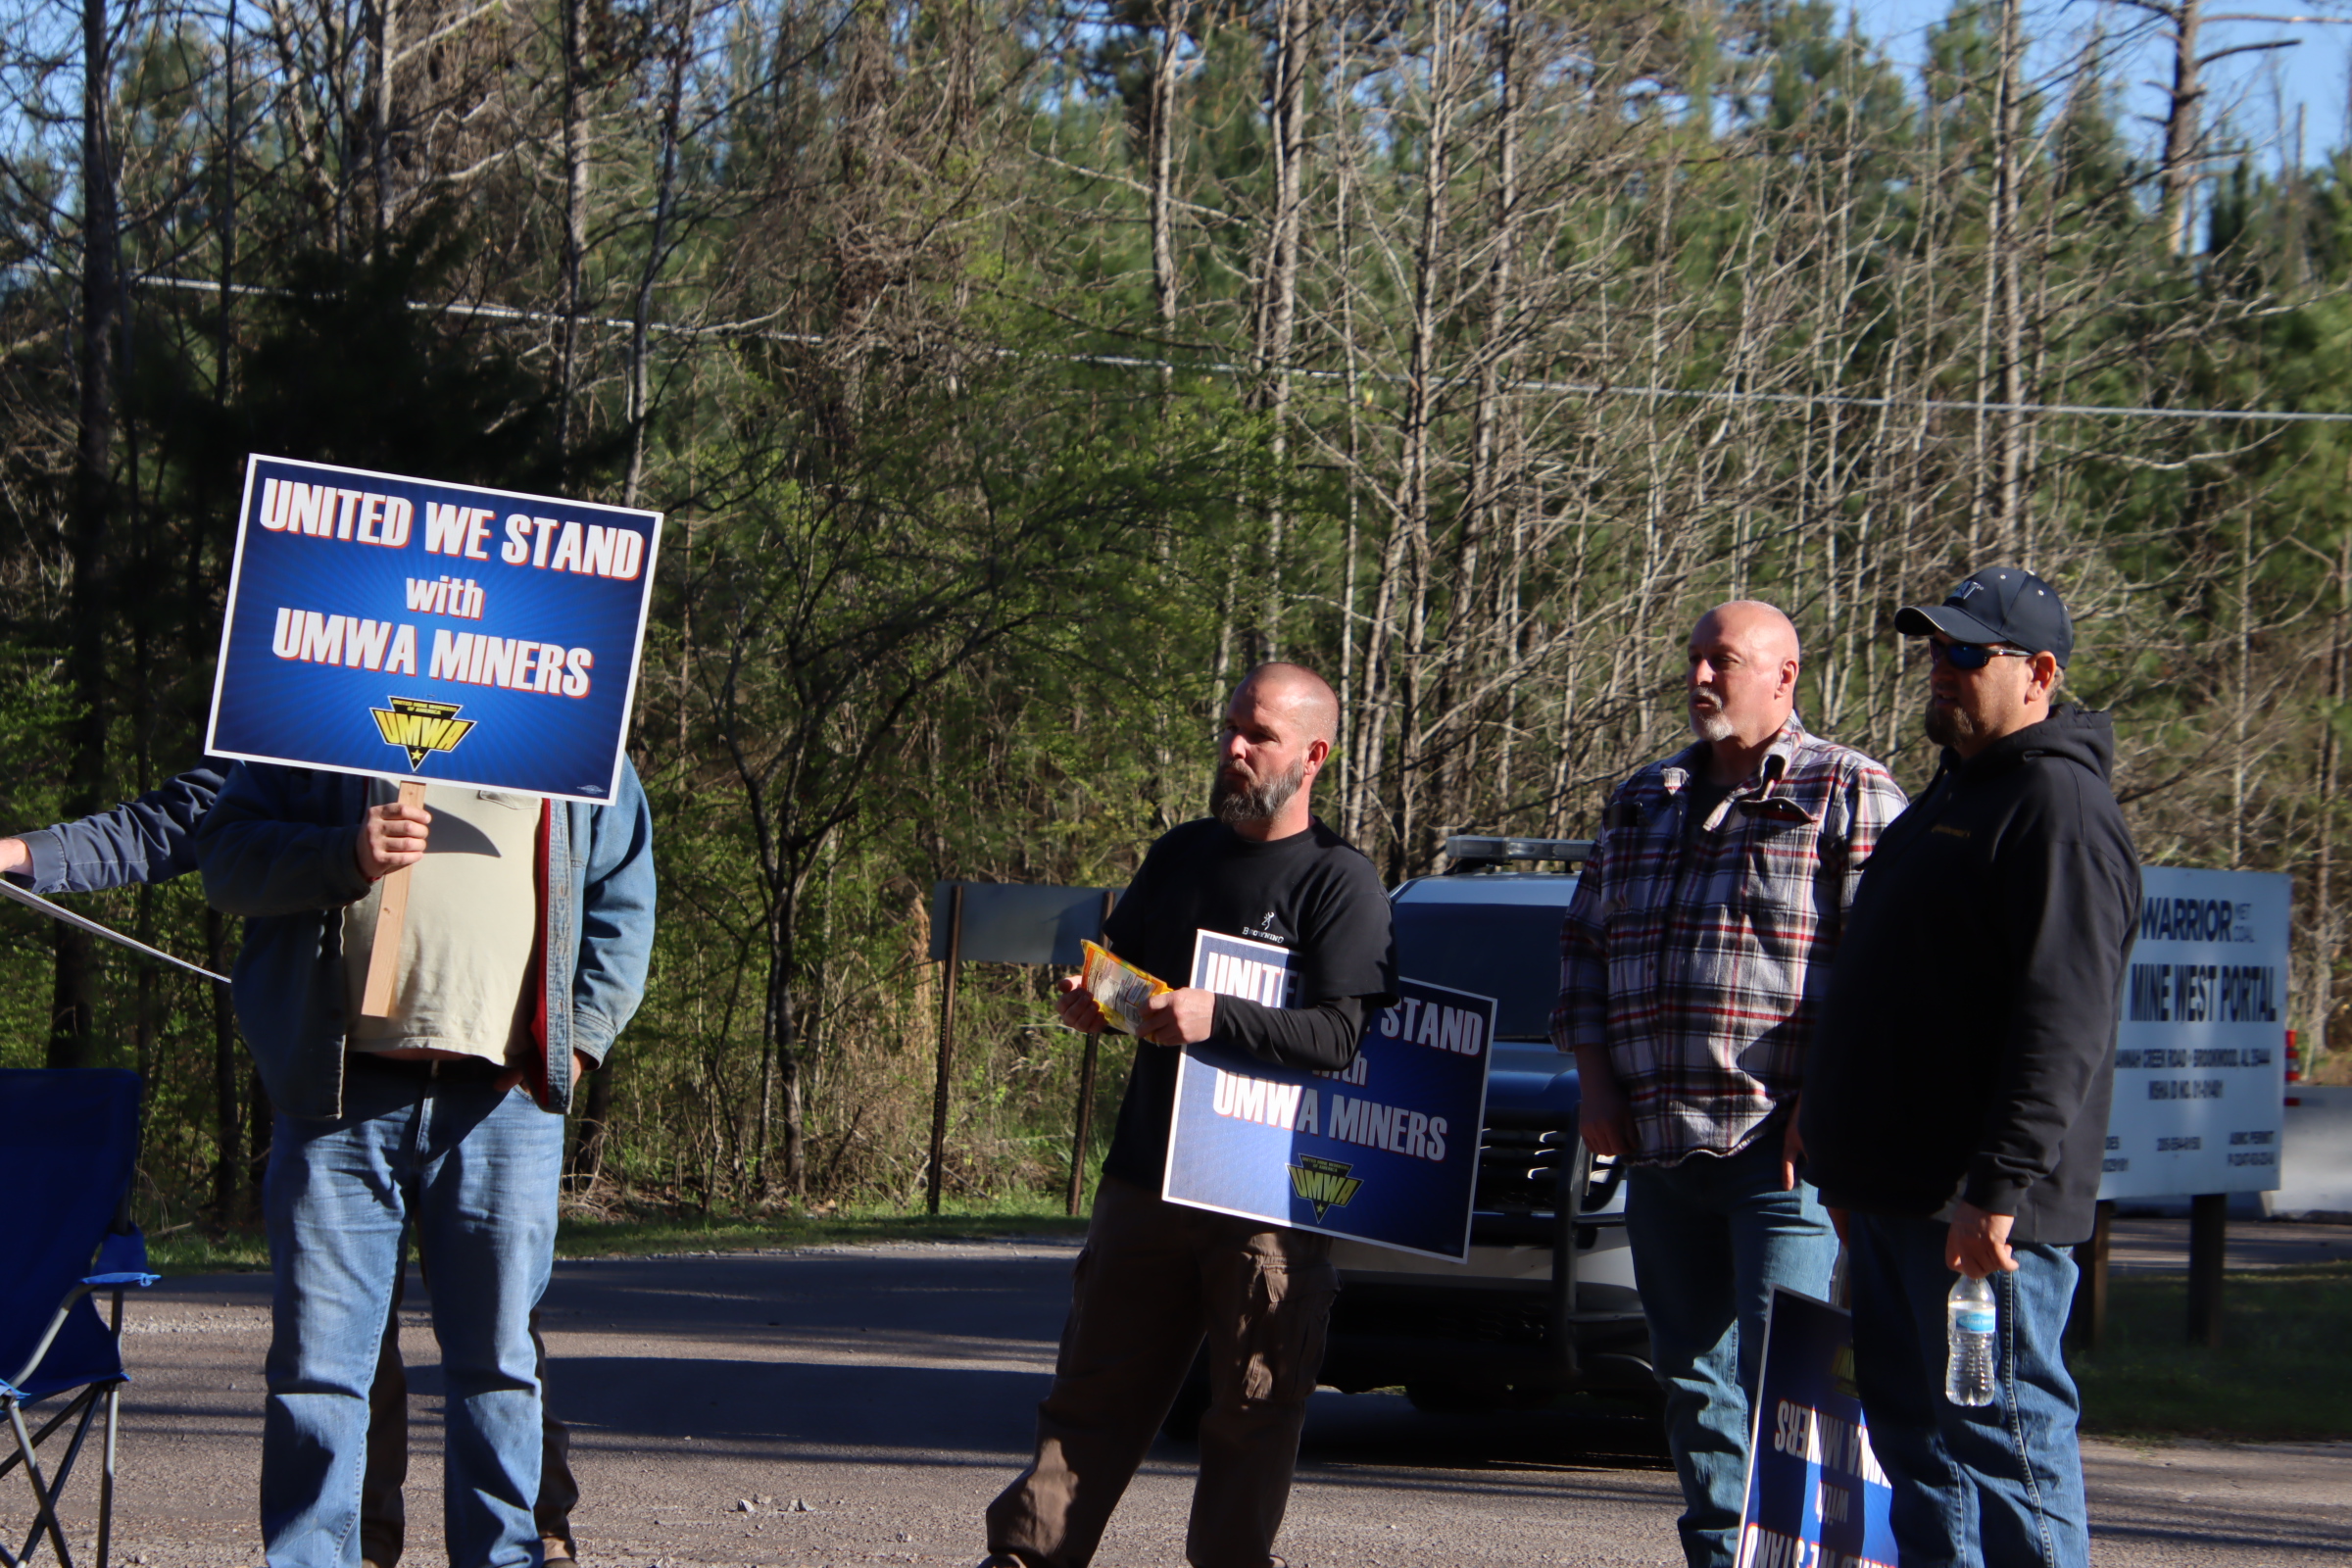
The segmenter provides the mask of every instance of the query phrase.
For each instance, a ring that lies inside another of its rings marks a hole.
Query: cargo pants
[[[988,1547],[1036,1568],[1084,1568],[1097,1548],[1111,1512],[1147,1452],[1205,1339],[1211,1402],[1199,1427],[1200,1470],[1188,1529],[1187,1557],[1198,1568],[1267,1568],[1290,1492],[1307,1397],[1316,1384],[1337,1279],[1326,1237],[1174,1204],[1108,1176],[1101,1184],[1073,1279],[1073,1296],[1051,1389],[1039,1406],[1035,1459],[987,1509]]]

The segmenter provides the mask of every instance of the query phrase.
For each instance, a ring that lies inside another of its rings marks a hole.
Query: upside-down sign
[[[207,748],[219,756],[604,803],[612,796],[631,709],[662,517],[652,513],[256,456],[249,461]]]

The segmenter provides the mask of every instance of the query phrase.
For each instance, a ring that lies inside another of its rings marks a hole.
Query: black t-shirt
[[[1327,1070],[1348,1064],[1358,1042],[1364,1002],[1383,1006],[1395,999],[1396,961],[1389,905],[1371,862],[1318,820],[1302,833],[1261,844],[1209,817],[1171,830],[1152,846],[1106,925],[1106,943],[1117,955],[1175,987],[1190,984],[1197,931],[1204,929],[1292,949],[1299,981],[1295,1007],[1275,1010],[1235,997],[1218,998],[1215,1039],[1279,1065]],[[1161,1182],[1180,1053],[1140,1042],[1104,1171],[1156,1194]]]

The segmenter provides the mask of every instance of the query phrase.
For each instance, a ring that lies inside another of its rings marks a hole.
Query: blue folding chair
[[[151,1285],[143,1237],[127,1220],[127,1201],[138,1151],[140,1084],[136,1073],[119,1070],[0,1070],[0,1403],[15,1437],[16,1451],[0,1461],[0,1477],[23,1465],[35,1501],[32,1527],[16,1552],[0,1539],[0,1566],[15,1568],[49,1538],[61,1568],[74,1566],[56,1506],[100,1408],[106,1415],[95,1568],[109,1563],[120,1391],[128,1380],[120,1351],[122,1291]],[[44,1420],[37,1434],[27,1431],[26,1406],[69,1392],[74,1397]],[[71,1424],[62,1451],[49,1448],[52,1474],[43,1474],[41,1445]],[[112,1295],[112,1322],[101,1318],[94,1297]]]

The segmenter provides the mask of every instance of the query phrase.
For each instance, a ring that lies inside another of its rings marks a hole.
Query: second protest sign
[[[1495,1002],[1404,978],[1398,981],[1398,1003],[1369,1018],[1355,1062],[1331,1074],[1283,1068],[1212,1042],[1187,1048],[1181,1060],[1162,1197],[1171,1201],[1457,1261],[1466,1258]],[[1282,1007],[1296,1001],[1289,950],[1204,930],[1198,933],[1192,986]]]

